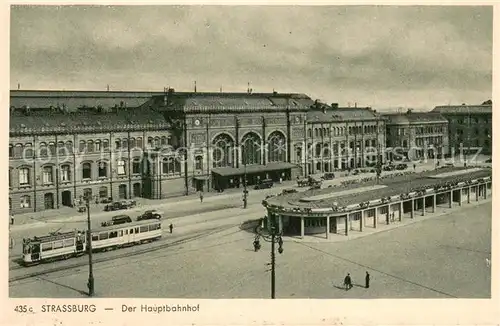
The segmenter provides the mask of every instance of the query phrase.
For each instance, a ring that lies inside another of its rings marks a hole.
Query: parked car
[[[392,171],[396,169],[396,166],[392,164],[389,164],[382,167],[383,171]]]
[[[112,203],[105,205],[104,210],[107,211],[112,211],[126,209],[131,208],[136,206],[136,201],[134,200],[123,200],[119,201],[113,202]]]
[[[407,164],[398,164],[397,166],[396,164],[396,169],[399,170],[404,170],[408,168]]]
[[[263,180],[253,188],[257,190],[260,189],[267,189],[272,187],[273,185],[273,181],[270,179],[267,179]]]
[[[333,180],[335,178],[335,174],[332,172],[326,172],[328,173],[324,173],[324,174],[321,178],[321,179],[326,180]]]
[[[137,217],[137,221],[153,219],[161,219],[162,217],[163,212],[162,212],[155,210],[148,210],[144,212],[144,213]]]

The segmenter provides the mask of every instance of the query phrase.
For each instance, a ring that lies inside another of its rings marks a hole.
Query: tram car
[[[60,233],[53,233],[46,236],[23,239],[23,263],[27,266],[40,263],[66,259],[83,255],[88,252],[88,245],[86,240],[88,235],[88,231],[76,231]],[[146,220],[117,225],[102,226],[92,229],[91,233],[92,237],[92,251],[104,251],[117,249],[160,239],[162,235],[161,221],[157,220]]]

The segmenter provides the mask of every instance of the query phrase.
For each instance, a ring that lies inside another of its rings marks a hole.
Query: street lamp
[[[276,215],[269,212],[268,227],[268,234],[264,234],[262,227],[257,227],[257,234],[255,242],[258,244],[259,238],[261,237],[267,242],[271,242],[271,262],[267,264],[271,266],[271,298],[275,300],[275,246],[276,242],[279,246],[278,251],[281,255],[283,252],[283,244],[282,233],[279,227],[276,227]]]
[[[94,296],[94,280],[93,273],[92,250],[92,238],[91,229],[90,208],[90,204],[91,196],[87,195],[85,198],[86,207],[87,213],[87,226],[88,230],[87,235],[87,243],[89,262],[89,276],[87,286],[89,291],[88,294],[90,297]]]
[[[243,165],[244,163],[244,171],[243,190],[243,208],[246,209],[247,207],[248,196],[247,183],[247,161],[244,155],[242,155],[242,160],[244,160]],[[242,154],[246,154],[244,148],[244,146],[242,146]]]

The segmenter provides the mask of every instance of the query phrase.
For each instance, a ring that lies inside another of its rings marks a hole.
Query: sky
[[[428,110],[438,105],[480,103],[492,97],[492,47],[493,7],[425,6],[165,6],[11,6],[10,87],[25,89],[105,90],[108,84],[111,90],[131,91],[135,90],[162,91],[167,86],[179,91],[192,91],[196,80],[198,91],[246,91],[249,83],[254,92],[283,92],[304,93],[314,99],[345,105],[369,106],[380,109],[403,107]]]

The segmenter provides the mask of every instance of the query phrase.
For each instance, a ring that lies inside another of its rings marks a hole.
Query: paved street
[[[284,245],[284,255],[277,255],[277,298],[485,298],[490,296],[490,269],[486,264],[486,258],[490,258],[491,244],[491,201],[478,206],[466,206],[451,213],[357,239],[341,242],[297,242],[287,238]],[[97,297],[191,297],[214,298],[270,298],[270,273],[266,271],[270,256],[270,244],[264,242],[261,251],[255,253],[252,249],[253,234],[236,226],[237,222],[258,217],[262,213],[257,206],[248,210],[234,209],[226,210],[216,222],[207,223],[200,228],[221,225],[221,232],[205,236],[194,241],[145,254],[99,263],[94,266]],[[10,295],[14,297],[82,297],[81,291],[86,291],[87,267],[79,267],[32,279],[10,283]],[[346,273],[351,273],[355,286],[348,292],[339,288]],[[372,280],[370,289],[361,288],[366,270],[370,272]],[[194,223],[188,233],[200,229]],[[197,216],[203,220],[204,213]]]

